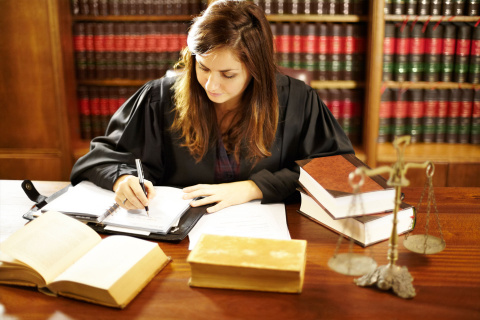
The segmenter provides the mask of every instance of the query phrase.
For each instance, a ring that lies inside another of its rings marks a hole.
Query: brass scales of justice
[[[373,169],[368,169],[361,166],[349,174],[349,182],[353,189],[354,195],[351,206],[357,205],[360,189],[364,182],[365,176],[372,176],[388,172],[389,178],[386,184],[395,188],[395,200],[393,212],[393,222],[387,255],[389,263],[378,267],[373,259],[364,255],[352,253],[353,239],[350,240],[350,248],[348,253],[337,254],[343,236],[340,235],[335,252],[328,262],[329,267],[337,272],[348,275],[364,275],[353,281],[359,286],[371,286],[376,284],[379,289],[386,290],[392,289],[394,293],[403,298],[414,298],[415,290],[412,284],[413,278],[408,271],[407,267],[395,265],[398,258],[398,250],[397,215],[402,201],[401,196],[401,188],[410,184],[405,175],[410,168],[425,168],[427,180],[416,209],[419,210],[428,184],[428,201],[425,234],[410,235],[410,231],[406,234],[403,244],[410,251],[422,254],[434,254],[442,251],[446,245],[441,229],[433,189],[432,179],[434,172],[434,165],[430,160],[423,163],[404,163],[404,149],[410,142],[411,136],[395,137],[393,144],[397,152],[397,160],[391,167],[385,166]],[[436,237],[428,234],[430,210],[433,202],[437,223],[441,238]]]

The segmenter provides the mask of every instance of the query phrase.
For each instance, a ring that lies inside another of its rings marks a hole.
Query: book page
[[[0,244],[0,250],[5,254],[28,265],[42,275],[47,285],[50,282],[82,256],[98,243],[102,240],[99,235],[89,227],[78,221],[63,214],[56,212],[46,212],[36,219],[24,226]]]
[[[177,223],[181,215],[189,208],[191,199],[185,201],[182,197],[184,193],[182,189],[170,187],[155,187],[156,191],[156,197],[150,200],[149,207],[149,217],[144,209],[132,210],[127,210],[120,208],[108,217],[102,222],[108,226],[123,226],[131,228],[144,230],[161,233],[167,233],[171,227]]]
[[[291,239],[288,229],[286,218],[285,206],[283,203],[267,204],[263,204],[258,200],[246,203],[229,207],[214,213],[204,215],[189,233],[189,249],[192,250],[195,246],[202,234],[211,234],[258,238],[281,239],[286,240]]]

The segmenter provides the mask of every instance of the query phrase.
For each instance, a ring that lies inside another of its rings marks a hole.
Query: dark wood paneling
[[[451,163],[450,166],[447,183],[447,186],[456,187],[480,187],[480,163]]]
[[[0,159],[0,176],[3,179],[8,179],[15,180],[13,179],[23,180],[27,179],[32,180],[63,180],[62,167],[62,160],[58,157],[40,157],[31,155],[33,156],[30,158],[22,158]]]
[[[449,168],[449,163],[434,163],[435,167],[435,170],[433,178],[433,183],[434,187],[443,187],[447,186],[447,179]],[[406,176],[410,183],[410,187],[422,187],[425,185],[426,175],[426,170],[424,169],[412,168],[407,171]],[[391,163],[379,163],[377,167],[383,166],[384,165],[391,166]],[[384,178],[388,179],[388,174],[381,174]]]

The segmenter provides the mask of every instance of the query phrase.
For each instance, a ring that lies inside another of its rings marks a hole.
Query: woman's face
[[[243,63],[239,61],[231,49],[223,48],[214,51],[207,55],[196,55],[196,69],[197,79],[200,84],[205,90],[210,100],[217,104],[223,105],[228,108],[233,108],[237,107],[243,93],[250,81],[251,76],[245,67]]]

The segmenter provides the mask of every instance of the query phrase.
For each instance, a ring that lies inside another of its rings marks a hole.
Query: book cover
[[[424,89],[424,105],[425,107],[423,121],[423,136],[422,140],[426,143],[431,143],[435,142],[436,122],[438,115],[438,90],[434,89]]]
[[[449,96],[449,90],[438,90],[438,104],[436,121],[435,126],[435,143],[442,143],[446,142],[447,119],[449,100],[448,102]]]
[[[473,89],[461,89],[461,97],[459,114],[458,123],[458,143],[469,143],[471,130],[471,120],[473,108]]]
[[[459,122],[461,103],[461,89],[450,89],[450,96],[448,102],[448,111],[446,121],[446,143],[458,143],[459,127]]]
[[[408,96],[407,94],[408,90],[393,88],[392,90],[393,94],[392,115],[392,140],[396,136],[401,136],[406,134],[407,130],[408,101]]]
[[[393,212],[382,213],[357,217],[340,219],[334,219],[310,196],[304,192],[300,192],[301,196],[301,204],[299,213],[336,233],[340,234],[349,239],[353,239],[354,242],[364,247],[389,239],[391,235],[393,222]],[[397,233],[402,234],[413,229],[415,220],[415,208],[403,202],[397,215]]]
[[[393,188],[388,186],[385,179],[378,175],[371,177],[365,176],[363,185],[360,190],[361,206],[357,206],[352,208],[351,204],[354,196],[352,187],[349,182],[349,174],[359,167],[369,168],[353,154],[347,154],[333,156],[302,160],[296,161],[300,168],[300,173],[299,182],[304,189],[310,193],[320,206],[325,208],[334,219],[357,216],[366,214],[382,212],[382,211],[393,210],[395,192]]]
[[[410,49],[410,29],[405,25],[401,24],[396,26],[395,39],[395,56],[394,79],[396,81],[407,81],[408,73],[408,68]]]
[[[216,288],[246,290],[298,293],[302,291],[304,279],[306,260],[306,250],[307,242],[303,240],[286,240],[251,238],[244,237],[203,234],[197,244],[186,259],[191,268],[191,277],[189,281],[189,286]]]
[[[413,29],[409,25],[406,27],[411,28],[410,43],[411,51],[410,49],[408,72],[408,80],[415,82],[421,81],[423,77],[424,67],[424,62],[423,60],[425,52],[425,41],[423,32],[422,28],[424,27],[418,23],[413,25]]]
[[[395,50],[395,27],[394,23],[386,23],[384,31],[383,54],[383,68],[382,81],[393,81],[394,66]]]
[[[424,77],[424,81],[431,82],[436,82],[440,80],[441,64],[442,53],[443,43],[443,25],[439,24],[429,23],[426,30],[425,43],[425,60]]]
[[[392,141],[391,136],[392,128],[391,124],[392,118],[393,91],[389,88],[384,88],[386,89],[382,92],[381,99],[379,109],[379,129],[377,141],[380,143],[383,143]]]
[[[454,79],[455,82],[463,83],[467,82],[468,78],[469,62],[470,57],[471,37],[471,27],[465,24],[458,27],[457,35],[456,48],[455,58]]]
[[[317,74],[317,79],[321,81],[328,80],[329,72],[328,73],[329,49],[329,38],[327,24],[325,23],[320,23],[318,26],[318,46],[317,53],[318,51]]]
[[[408,111],[406,125],[407,123],[406,133],[411,136],[411,143],[420,142],[423,132],[424,103],[423,90],[419,89],[412,89],[408,91],[409,97],[408,105],[407,109]]]

